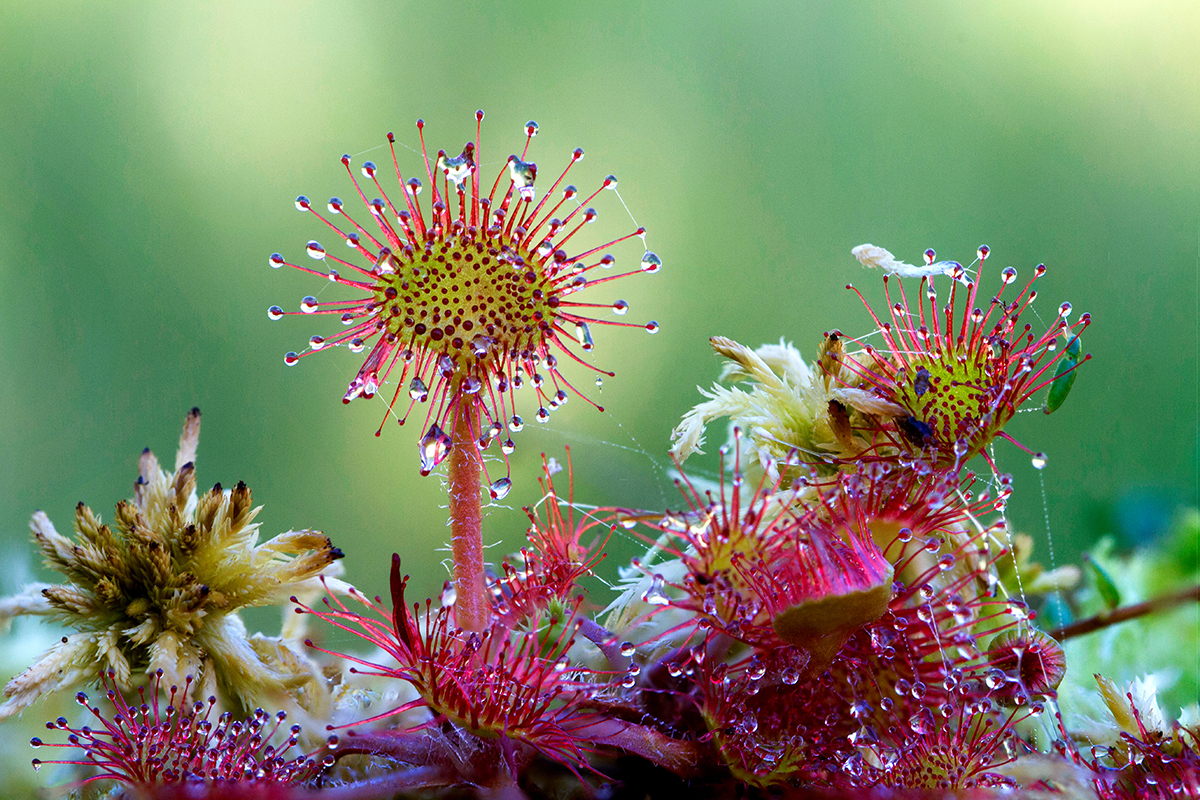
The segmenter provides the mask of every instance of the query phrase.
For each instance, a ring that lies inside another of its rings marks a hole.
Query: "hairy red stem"
[[[453,443],[448,458],[448,488],[455,590],[457,599],[454,607],[456,624],[465,630],[482,631],[487,619],[481,504],[481,487],[482,457],[475,441],[479,424],[478,409],[468,400],[460,399],[456,410],[452,438]]]
[[[298,797],[310,797],[314,800],[375,800],[381,797],[391,797],[397,794],[416,789],[450,785],[459,781],[457,774],[448,766],[421,766],[387,773],[358,781],[331,787],[311,793],[297,794]]]

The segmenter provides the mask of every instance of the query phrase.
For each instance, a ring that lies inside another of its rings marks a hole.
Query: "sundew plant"
[[[341,385],[304,384],[335,406],[378,396],[378,436],[402,455],[391,482],[434,481],[444,486],[451,573],[437,598],[413,592],[404,537],[369,560],[387,594],[369,597],[341,567],[356,543],[288,525],[256,504],[246,483],[227,486],[199,473],[201,410],[186,412],[174,461],[141,453],[132,498],[34,513],[32,546],[57,577],[0,600],[0,620],[43,618],[66,632],[5,682],[0,712],[7,737],[33,717],[54,717],[29,741],[31,768],[52,775],[48,792],[85,798],[390,798],[399,796],[560,797],[981,797],[1150,798],[1200,795],[1200,715],[1160,704],[1155,673],[1128,683],[1103,673],[1107,648],[1136,666],[1138,639],[1195,645],[1195,631],[1168,634],[1174,614],[1200,600],[1196,574],[1185,569],[1199,524],[1185,516],[1162,553],[1129,560],[1102,547],[1083,564],[1043,566],[1007,515],[1015,480],[1000,467],[1019,454],[1038,470],[1048,465],[1036,437],[1072,410],[1071,391],[1088,381],[1092,316],[1059,296],[1084,277],[1006,260],[999,242],[965,254],[918,252],[915,265],[872,243],[827,256],[857,278],[804,286],[805,293],[855,292],[865,313],[797,348],[784,328],[777,343],[735,342],[719,312],[706,311],[711,336],[694,353],[720,358],[720,378],[673,414],[667,504],[591,503],[574,490],[575,471],[588,469],[586,445],[544,454],[535,473],[513,458],[526,427],[600,408],[599,385],[640,379],[620,358],[623,338],[657,333],[660,325],[620,297],[625,287],[675,268],[629,211],[614,175],[589,173],[584,150],[538,152],[538,123],[492,132],[479,110],[464,144],[452,121],[419,121],[366,160],[343,155],[344,196],[293,200],[313,228],[308,242],[282,242],[262,267],[301,271],[312,288],[298,301],[273,304],[255,325],[282,324],[299,343],[277,367],[303,370],[329,352],[357,354]],[[486,512],[520,484],[540,487],[522,522],[526,544],[509,553],[492,548],[514,517]],[[268,606],[283,612],[280,630],[253,632],[246,609]],[[1005,429],[1018,413],[1034,411],[1039,422],[1019,439]],[[621,564],[609,553],[614,541],[638,543],[639,555]],[[59,717],[54,698],[75,697],[76,707]],[[1195,664],[1171,679],[1196,686]]]

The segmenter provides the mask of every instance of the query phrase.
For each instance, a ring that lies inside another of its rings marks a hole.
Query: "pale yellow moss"
[[[328,712],[328,695],[318,670],[293,638],[250,638],[237,612],[240,608],[285,603],[292,594],[312,595],[323,588],[319,577],[342,555],[320,532],[288,531],[258,545],[259,527],[249,488],[242,484],[197,495],[194,465],[200,426],[198,409],[186,418],[173,472],[164,471],[151,451],[142,453],[134,499],[118,503],[112,524],[106,524],[82,503],[76,508],[73,538],[60,534],[45,514],[36,512],[30,526],[48,566],[66,576],[63,584],[30,586],[21,594],[0,602],[0,622],[17,615],[54,616],[74,631],[6,685],[0,720],[22,710],[47,693],[95,684],[103,671],[112,671],[117,684],[125,686],[161,668],[165,684],[182,686],[192,676],[195,691],[215,691],[233,704],[250,708],[267,700],[271,706],[294,705],[323,716]],[[303,630],[294,624],[288,632],[294,636]]]
[[[672,453],[681,461],[693,453],[703,453],[705,425],[724,416],[745,431],[754,456],[773,477],[781,474],[779,465],[794,463],[819,464],[856,457],[870,445],[858,432],[863,415],[892,417],[904,414],[904,410],[868,391],[851,386],[858,378],[842,371],[840,337],[835,334],[826,338],[816,367],[805,363],[796,347],[782,340],[753,350],[723,336],[709,339],[713,349],[727,360],[720,379],[748,383],[749,389],[714,384],[710,390],[698,390],[708,399],[689,410],[672,434]]]

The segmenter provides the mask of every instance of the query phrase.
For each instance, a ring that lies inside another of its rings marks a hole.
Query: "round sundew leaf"
[[[656,322],[640,324],[593,318],[591,308],[609,308],[609,303],[578,302],[575,295],[587,287],[591,269],[612,267],[614,258],[603,250],[646,233],[642,226],[595,247],[582,248],[575,234],[598,215],[587,203],[567,204],[579,191],[570,185],[559,199],[536,192],[537,164],[512,155],[493,182],[480,178],[477,127],[475,143],[468,142],[457,157],[440,150],[433,168],[421,133],[426,179],[404,178],[396,164],[400,195],[385,192],[375,162],[363,162],[361,173],[382,195],[371,200],[354,176],[349,154],[340,158],[366,208],[365,216],[332,197],[327,207],[338,223],[323,215],[306,196],[296,198],[296,209],[312,214],[339,235],[361,260],[359,264],[333,257],[340,268],[317,269],[289,264],[280,253],[269,257],[271,267],[290,266],[361,293],[351,300],[304,298],[299,313],[336,315],[349,330],[310,338],[313,351],[345,346],[353,353],[368,353],[341,400],[374,397],[390,381],[398,386],[384,417],[403,425],[419,403],[425,431],[451,431],[461,410],[471,415],[471,440],[483,442],[483,429],[499,420],[516,419],[514,391],[529,383],[536,394],[537,421],[544,424],[575,388],[558,370],[558,353],[608,376],[612,373],[593,367],[576,352],[593,350],[593,328],[602,325],[659,329]],[[428,474],[446,456],[437,436],[426,436],[418,446],[422,474]],[[656,271],[662,260],[647,251],[641,269],[603,280]],[[309,241],[307,255],[326,263],[331,257],[320,243]],[[557,187],[584,152],[577,148],[552,187]],[[609,176],[587,199],[616,184]],[[285,355],[286,364],[296,365],[306,352]],[[286,313],[273,305],[267,316],[279,319]],[[514,445],[504,440],[500,447],[507,456]],[[406,385],[411,403],[399,402]],[[528,140],[537,129],[532,124],[524,129]],[[394,161],[395,136],[387,135]],[[498,500],[505,487],[491,487]]]
[[[803,601],[776,614],[772,622],[775,633],[785,642],[810,651],[816,663],[825,663],[832,658],[848,636],[860,627],[877,619],[887,611],[890,600],[893,571],[889,566],[884,580],[868,588],[823,596]]]
[[[1066,673],[1065,654],[1060,644],[1048,634],[1035,628],[1025,626],[1005,631],[996,636],[989,649],[989,659],[996,667],[1015,676],[1028,692],[1039,694],[1053,690],[1060,684]]]
[[[890,571],[886,582],[866,589],[807,600],[786,609],[774,617],[773,626],[777,634],[787,643],[805,647],[805,643],[841,630],[854,629],[877,619],[887,610],[891,595],[891,576]]]

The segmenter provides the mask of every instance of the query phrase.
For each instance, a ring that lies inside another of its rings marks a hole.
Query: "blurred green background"
[[[441,587],[445,514],[439,480],[417,476],[416,425],[372,435],[384,409],[378,401],[338,402],[361,359],[339,349],[285,368],[282,354],[331,329],[312,318],[268,322],[265,309],[322,289],[319,280],[266,265],[273,250],[298,261],[309,238],[336,244],[292,199],[354,195],[337,157],[379,147],[390,130],[411,147],[422,116],[431,147],[458,151],[483,107],[485,176],[499,169],[530,118],[542,125],[532,150],[544,189],[576,145],[588,151],[571,180],[588,189],[610,172],[666,268],[595,292],[591,300],[628,299],[631,320],[659,319],[662,333],[598,330],[594,361],[617,372],[596,398],[610,410],[600,415],[578,400],[518,437],[514,493],[487,518],[497,555],[523,541],[523,506],[537,499],[536,457],[572,446],[580,501],[652,507],[678,503],[665,471],[669,431],[719,370],[705,340],[717,332],[753,345],[787,336],[811,357],[823,330],[866,333],[869,317],[843,285],[852,280],[877,300],[882,286],[849,256],[852,246],[872,241],[915,263],[926,246],[966,264],[982,242],[993,247],[989,268],[1049,266],[1037,308],[1047,323],[1062,299],[1095,318],[1084,348],[1094,354],[1060,413],[1020,415],[1008,430],[1032,448],[1049,453],[1044,496],[1028,456],[1001,442],[997,461],[1017,476],[1012,520],[1044,543],[1047,508],[1058,562],[1073,561],[1096,535],[1113,529],[1151,538],[1181,503],[1196,503],[1198,210],[1200,206],[1200,15],[1194,2],[774,3],[516,3],[3,3],[0,15],[0,381],[0,537],[6,552],[0,587],[8,591],[39,570],[26,532],[29,513],[40,507],[64,530],[80,498],[105,515],[130,492],[141,447],[170,460],[186,410],[203,408],[200,483],[247,481],[263,504],[264,533],[309,526],[325,530],[345,551],[349,577],[370,591],[383,590],[390,552],[400,550],[424,593]],[[608,194],[596,229],[617,236],[631,224]],[[634,549],[619,541],[607,570]],[[581,369],[566,373],[597,395]]]

